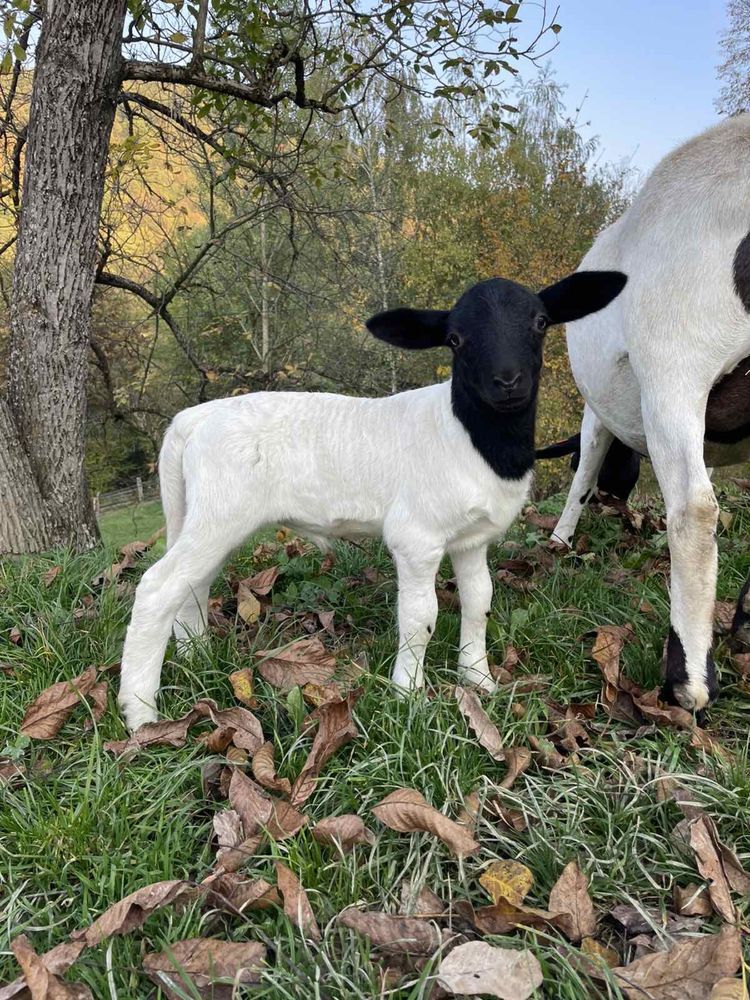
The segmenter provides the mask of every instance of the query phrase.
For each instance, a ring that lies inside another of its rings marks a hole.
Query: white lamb
[[[452,381],[379,399],[353,398],[324,393],[258,393],[205,403],[177,414],[166,435],[160,458],[162,496],[167,523],[167,554],[145,573],[137,589],[122,658],[120,705],[131,730],[156,718],[155,702],[166,644],[173,624],[178,640],[204,631],[209,587],[229,553],[265,524],[282,522],[319,541],[334,537],[383,536],[397,567],[399,646],[392,680],[406,690],[422,687],[424,652],[436,620],[435,574],[446,551],[451,556],[462,603],[459,665],[463,680],[493,690],[484,641],[493,588],[486,560],[487,543],[502,536],[524,503],[532,476],[536,400],[545,328],[606,307],[627,281],[621,273],[578,273],[536,295],[514,282],[494,278],[470,288],[450,311],[397,309],[372,317],[367,326],[376,337],[400,348],[450,347],[454,357]]]

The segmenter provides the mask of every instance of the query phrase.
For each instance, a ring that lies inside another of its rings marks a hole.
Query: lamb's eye
[[[535,320],[535,329],[540,332],[542,332],[549,326],[549,321],[547,317],[539,313]]]
[[[451,349],[456,350],[460,347],[463,341],[460,335],[454,331],[454,332],[449,333],[446,342]]]

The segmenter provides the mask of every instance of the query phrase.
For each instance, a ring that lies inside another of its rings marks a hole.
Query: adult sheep
[[[718,693],[711,648],[717,565],[716,530],[718,507],[706,467],[734,464],[750,457],[750,115],[744,114],[713,127],[668,155],[655,169],[622,217],[599,236],[580,267],[620,269],[628,274],[628,286],[609,311],[594,319],[581,319],[568,327],[568,347],[573,374],[586,403],[581,429],[580,462],[553,537],[568,546],[613,438],[651,460],[665,501],[671,562],[671,625],[668,636],[663,697],[690,710],[702,710]],[[747,583],[738,604],[734,630],[747,624],[750,608]]]
[[[161,493],[167,524],[167,553],[140,580],[123,650],[119,702],[131,730],[156,718],[155,702],[166,644],[173,623],[178,640],[204,632],[210,583],[231,551],[264,525],[282,521],[323,544],[327,538],[383,535],[397,568],[399,645],[393,672],[394,683],[405,690],[423,686],[423,656],[437,616],[435,576],[444,553],[450,553],[462,603],[459,665],[464,680],[493,690],[485,649],[486,621],[493,592],[485,555],[488,543],[502,536],[521,508],[528,493],[534,460],[534,423],[544,335],[547,326],[576,319],[608,305],[626,283],[622,273],[578,273],[536,294],[507,279],[490,279],[469,289],[451,310],[396,309],[374,316],[367,325],[375,337],[399,348],[418,349],[446,346],[453,352],[453,380],[381,399],[363,399],[324,393],[257,393],[205,403],[179,413],[167,431],[160,456]]]

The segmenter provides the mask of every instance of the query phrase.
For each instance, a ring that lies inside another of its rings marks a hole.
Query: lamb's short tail
[[[536,450],[535,455],[537,459],[552,459],[575,453],[580,451],[581,439],[580,432],[563,441],[552,444]]]
[[[168,429],[163,440],[158,463],[161,499],[166,522],[166,542],[168,550],[175,543],[182,529],[186,510],[185,484],[183,473],[183,458],[185,439],[174,421]]]

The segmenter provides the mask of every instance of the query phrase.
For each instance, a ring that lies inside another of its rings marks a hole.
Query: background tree
[[[747,111],[750,107],[750,0],[728,0],[727,11],[729,26],[722,40],[721,45],[725,58],[718,71],[720,78],[724,84],[717,102],[717,108],[720,113],[732,115]]]
[[[363,5],[320,2],[288,5],[232,0],[128,0],[60,0],[31,7],[30,0],[3,0],[4,28],[12,44],[2,63],[17,84],[26,56],[34,57],[34,79],[27,127],[12,120],[13,82],[5,95],[5,130],[15,130],[16,179],[20,174],[21,150],[25,155],[19,228],[14,267],[7,389],[0,407],[0,552],[23,552],[65,543],[82,550],[98,538],[84,474],[87,357],[91,334],[91,299],[101,254],[97,242],[109,148],[117,105],[142,107],[214,149],[231,164],[246,161],[263,173],[264,165],[255,159],[257,134],[273,128],[280,109],[293,104],[309,123],[315,115],[334,115],[357,108],[373,79],[410,73],[417,93],[450,101],[472,99],[521,56],[514,30],[520,3],[492,7],[470,0]],[[138,90],[137,82],[188,88],[191,114]],[[494,103],[485,118],[468,125],[477,140],[492,134],[500,123],[501,107]],[[305,124],[300,122],[298,148],[305,151]],[[275,187],[266,166],[265,186]]]

